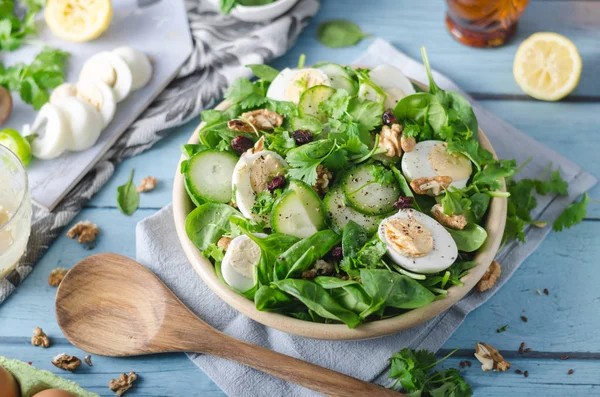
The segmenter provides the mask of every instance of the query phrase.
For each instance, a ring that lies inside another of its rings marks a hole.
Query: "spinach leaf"
[[[361,313],[368,309],[371,303],[371,299],[362,286],[358,284],[348,285],[341,288],[332,289],[330,293],[333,299],[334,299],[343,307],[357,314]]]
[[[369,236],[365,228],[358,224],[352,220],[350,220],[343,230],[342,239],[342,250],[344,258],[355,258],[359,251],[368,240]]]
[[[464,229],[460,230],[446,228],[453,238],[459,251],[468,252],[473,252],[480,248],[483,245],[487,238],[487,231],[482,227],[473,223],[467,225]]]
[[[283,311],[296,310],[298,305],[286,294],[275,288],[263,284],[256,292],[254,296],[254,300],[257,310],[262,311]]]
[[[471,202],[471,208],[470,210],[473,217],[474,222],[479,223],[482,219],[485,214],[486,213],[490,203],[490,199],[491,199],[489,195],[484,193],[475,193],[468,198]]]
[[[352,46],[358,43],[364,38],[369,36],[369,34],[363,33],[359,26],[352,22],[344,20],[329,20],[331,21],[326,21],[320,24],[317,29],[317,39],[323,44],[331,48],[335,48]]]
[[[137,209],[139,205],[139,194],[135,185],[133,182],[134,170],[132,168],[129,179],[127,183],[118,187],[117,192],[117,203],[119,210],[123,213],[127,215],[132,215]]]
[[[354,285],[361,284],[357,281],[349,279],[345,280],[337,277],[323,276],[319,276],[312,280],[321,286],[326,289],[331,289],[342,288],[350,285]]]
[[[232,227],[230,217],[241,217],[241,214],[235,209],[229,205],[217,203],[206,203],[191,211],[186,218],[186,233],[188,237],[200,251],[205,251],[212,244],[216,244],[223,235],[231,233]]]
[[[312,281],[301,279],[284,279],[286,280],[273,281],[271,285],[274,285],[282,291],[293,296],[299,300],[311,310],[320,316],[325,318],[344,322],[349,328],[353,328],[360,324],[361,320],[357,314],[343,307],[338,303],[319,285]]]
[[[249,67],[256,76],[266,82],[272,82],[276,78],[279,73],[279,71],[267,65],[261,64],[249,64],[245,67]]]
[[[340,236],[331,230],[322,230],[307,238],[301,240],[297,242],[277,257],[275,264],[274,275],[274,280],[279,280],[301,275],[300,274],[304,271],[310,268],[316,260],[321,258],[327,254],[341,240]]]
[[[365,319],[370,315],[376,313],[381,314],[386,307],[391,307],[401,309],[412,309],[420,307],[432,302],[434,298],[434,294],[416,281],[410,278],[388,270],[380,269],[361,269],[360,274],[363,286],[365,290],[372,298],[372,302],[369,308],[360,314],[361,318]]]

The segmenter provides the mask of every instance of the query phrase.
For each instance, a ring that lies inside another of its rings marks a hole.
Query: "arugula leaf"
[[[133,184],[134,169],[132,169],[130,175],[129,179],[127,183],[118,187],[117,192],[117,203],[119,210],[123,213],[127,215],[132,215],[137,209],[139,205],[139,194],[134,183]]]
[[[329,20],[321,23],[317,29],[317,39],[323,44],[331,48],[347,47],[355,45],[370,34],[363,33],[359,26],[352,22],[344,20]]]
[[[245,67],[249,67],[256,76],[266,82],[272,82],[276,78],[279,73],[279,71],[267,65],[263,64],[249,64]]]
[[[554,231],[561,231],[565,228],[570,228],[575,225],[581,222],[585,217],[587,213],[587,206],[589,202],[589,195],[585,192],[579,202],[575,202],[567,206],[563,212],[558,216],[554,223],[552,227]]]

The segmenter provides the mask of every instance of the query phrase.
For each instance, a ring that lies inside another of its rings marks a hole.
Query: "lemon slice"
[[[45,20],[53,34],[65,40],[77,42],[83,42],[92,40],[100,36],[108,27],[111,21],[113,13],[110,0],[48,0],[46,5],[45,14]]]
[[[529,95],[537,99],[549,101],[556,101],[568,95],[575,89],[579,82],[582,66],[581,58],[577,49],[573,42],[559,34],[547,32],[540,32],[532,35],[520,45],[515,56],[513,68],[513,75],[519,87]]]

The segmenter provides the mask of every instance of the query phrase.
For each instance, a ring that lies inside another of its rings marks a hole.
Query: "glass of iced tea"
[[[503,45],[516,31],[517,23],[530,0],[447,0],[448,10],[446,16],[446,25],[452,36],[462,43],[474,47],[495,47]]]
[[[32,206],[29,193],[27,173],[20,159],[11,151],[0,144],[0,279],[7,275],[11,270],[15,268],[25,252],[31,229]]]

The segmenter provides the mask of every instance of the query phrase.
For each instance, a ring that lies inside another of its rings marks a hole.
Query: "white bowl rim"
[[[506,220],[507,202],[506,198],[493,197],[490,203],[485,228],[489,237],[473,259],[478,263],[461,281],[465,285],[449,287],[447,297],[424,306],[390,318],[364,323],[352,329],[343,324],[327,324],[310,322],[271,312],[264,312],[256,309],[254,302],[242,296],[218,279],[212,263],[202,256],[200,252],[189,239],[185,231],[185,217],[193,208],[184,185],[183,177],[179,171],[181,162],[187,159],[182,155],[176,171],[173,189],[173,211],[175,224],[180,242],[190,263],[208,287],[220,298],[237,311],[266,326],[294,335],[318,339],[337,340],[356,340],[374,338],[392,334],[415,326],[425,322],[446,311],[472,290],[485,273],[500,247]],[[480,128],[479,131],[480,144],[497,157],[488,139]],[[194,132],[188,143],[198,143],[198,131],[205,123],[201,123]],[[230,103],[224,101],[214,108],[218,111],[229,108]],[[413,81],[424,89],[428,89],[426,85]],[[502,190],[505,190],[504,180]]]

